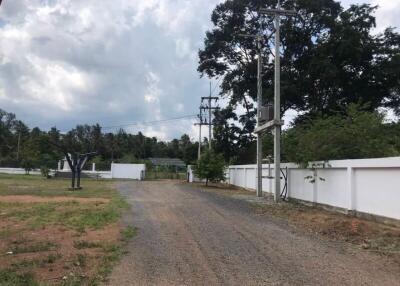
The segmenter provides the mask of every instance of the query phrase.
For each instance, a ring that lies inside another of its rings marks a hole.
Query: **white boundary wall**
[[[93,177],[96,177],[104,179],[125,179],[142,180],[145,178],[145,174],[146,168],[145,164],[117,164],[113,163],[111,166],[111,171],[97,171],[93,169],[92,171],[82,171],[82,173],[90,175]],[[26,171],[22,168],[0,168],[0,173],[7,174],[24,175]],[[40,170],[31,170],[29,175],[41,175]],[[53,174],[56,172],[52,169],[51,174]],[[59,170],[59,172],[63,172],[63,170]],[[64,172],[68,172],[68,169]]]
[[[27,174],[26,173],[25,169],[21,168],[0,168],[0,173],[7,174],[23,175]],[[29,174],[34,175],[41,175],[41,174],[40,170],[36,169],[31,171],[30,170]]]
[[[324,168],[320,167],[317,168],[317,176],[323,178],[325,182],[317,178],[313,184],[305,177],[314,175],[310,169],[302,169],[294,164],[282,164],[282,168],[288,168],[288,197],[310,202],[322,204],[341,208],[350,211],[356,211],[400,220],[400,157],[394,157],[392,158],[328,161],[329,167]],[[256,165],[239,165],[235,166],[229,166],[227,173],[227,183],[241,187],[254,190],[256,185]],[[263,191],[273,193],[273,179],[263,178]],[[268,176],[268,165],[263,165],[263,176]],[[273,166],[271,163],[271,174],[273,174]],[[282,187],[284,182],[282,178]]]

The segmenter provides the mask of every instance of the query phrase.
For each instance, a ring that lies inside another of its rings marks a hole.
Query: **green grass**
[[[64,225],[81,232],[83,232],[87,229],[100,229],[107,225],[118,221],[123,210],[128,208],[129,206],[127,202],[121,198],[112,198],[109,203],[85,203],[81,204],[77,202],[49,203],[35,203],[31,204],[9,203],[0,203],[0,208],[3,212],[3,218],[12,218],[26,222],[34,229],[40,228],[49,225]]]
[[[135,227],[129,226],[122,230],[121,235],[122,233],[122,238],[120,238],[124,241],[128,241],[132,238],[137,234],[137,228]]]
[[[75,242],[74,240],[74,247],[77,249],[85,249],[96,248],[100,248],[103,246],[100,243],[87,241],[80,240],[76,240]]]
[[[65,225],[78,231],[83,232],[87,229],[100,229],[107,225],[118,221],[123,210],[129,207],[128,203],[124,200],[112,186],[112,182],[87,179],[83,180],[84,189],[76,191],[71,191],[67,190],[69,180],[59,179],[52,179],[48,180],[37,176],[20,176],[0,175],[0,195],[31,195],[45,197],[63,196],[81,198],[105,198],[110,199],[110,203],[80,203],[76,201],[64,202],[32,203],[0,203],[0,209],[4,218],[12,218],[29,223],[32,228],[39,228],[48,225],[52,225],[56,224]],[[1,235],[6,235],[8,234],[5,230]]]
[[[8,203],[0,202],[0,219],[11,219],[27,230],[45,227],[61,226],[81,232],[88,230],[102,229],[108,225],[118,222],[123,211],[130,206],[119,194],[113,186],[113,182],[100,180],[82,179],[82,190],[72,192],[68,190],[70,179],[45,179],[39,176],[11,175],[0,175],[0,196],[11,195],[27,195],[45,197],[52,197],[61,196],[81,198],[104,198],[109,199],[109,203],[99,202],[91,202],[79,203],[78,201],[35,203]],[[59,285],[96,285],[105,279],[112,270],[113,266],[125,252],[125,245],[136,233],[136,228],[129,227],[121,231],[121,241],[109,245],[99,242],[82,241],[78,240],[74,242],[75,249],[99,248],[104,253],[101,259],[99,268],[96,277],[82,277],[78,275],[70,275]],[[27,285],[31,286],[42,285],[35,281],[34,276],[30,271],[35,268],[54,263],[62,256],[57,253],[49,253],[39,259],[29,260],[24,260],[14,263],[9,269],[0,269],[0,286]],[[26,253],[36,253],[44,251],[55,251],[57,246],[48,241],[37,242],[26,240],[22,236],[18,239],[19,228],[9,227],[0,231],[0,238],[13,238],[13,254]],[[89,263],[85,254],[79,254],[73,261],[74,265],[83,268]]]
[[[13,254],[32,253],[48,251],[53,250],[57,245],[51,242],[47,241],[41,241],[39,242],[23,244],[21,242],[20,244],[16,244],[12,249]]]
[[[9,195],[29,195],[50,197],[59,196],[73,197],[94,198],[114,198],[117,194],[111,181],[90,179],[86,178],[81,180],[82,190],[71,191],[68,189],[70,185],[70,179],[54,178],[50,179],[46,179],[40,176],[14,175],[10,175],[0,174],[0,196]]]
[[[9,269],[5,269],[7,270],[0,270],[0,286],[39,286],[39,284],[34,278],[33,274],[29,272],[21,273],[17,273],[16,271]]]

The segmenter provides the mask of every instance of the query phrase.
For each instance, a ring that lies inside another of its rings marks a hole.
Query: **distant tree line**
[[[127,133],[122,129],[115,133],[103,133],[100,125],[79,125],[65,134],[54,128],[49,131],[43,131],[36,127],[31,129],[14,115],[0,109],[0,166],[7,167],[41,168],[41,167],[56,168],[58,161],[64,157],[64,155],[57,145],[66,147],[69,152],[78,152],[82,154],[96,151],[99,155],[92,161],[97,163],[97,167],[101,169],[108,169],[112,161],[116,162],[131,163],[141,162],[150,157],[158,157],[181,158],[186,164],[194,163],[197,158],[198,142],[192,142],[189,136],[185,134],[179,139],[175,139],[169,142],[161,141],[154,137],[146,137],[140,132],[136,135]]]

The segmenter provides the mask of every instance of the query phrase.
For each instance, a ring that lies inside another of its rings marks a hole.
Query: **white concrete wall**
[[[306,177],[312,175],[311,169],[302,169],[294,164],[282,164],[282,168],[288,167],[288,197],[313,202],[371,214],[396,219],[400,219],[400,157],[391,158],[329,161],[329,167],[323,168],[321,167],[317,168],[317,176],[322,177],[324,181],[317,179],[315,183],[311,183]],[[256,185],[256,165],[240,165],[238,166],[230,166],[227,170],[227,182],[233,185],[254,190]],[[263,191],[273,193],[273,179],[263,178]],[[263,176],[268,176],[268,165],[263,165]],[[273,167],[271,164],[271,174],[273,174]],[[282,178],[282,188],[284,182]]]
[[[25,175],[26,174],[25,169],[21,168],[0,168],[0,173],[5,174]],[[40,170],[35,169],[35,170],[30,171],[29,174],[34,175],[41,175],[41,174]]]
[[[115,179],[126,179],[143,180],[145,176],[145,172],[146,168],[145,164],[117,164],[113,163],[111,166],[111,170],[112,178]]]
[[[82,171],[82,173],[94,178],[109,179],[128,179],[143,180],[145,175],[145,164],[112,164],[112,171],[98,171],[94,170],[90,171]],[[25,170],[22,168],[0,168],[0,173],[4,174],[21,175],[25,175]],[[32,175],[41,175],[40,170],[33,170],[29,173]],[[55,170],[51,170],[50,174],[54,176]],[[58,171],[61,172],[69,172],[71,171],[65,170]]]

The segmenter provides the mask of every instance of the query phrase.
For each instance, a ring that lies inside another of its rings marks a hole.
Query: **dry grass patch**
[[[129,206],[119,195],[110,182],[90,180],[84,180],[85,189],[73,192],[67,190],[69,180],[46,180],[38,177],[14,176],[0,176],[0,286],[23,285],[96,285],[106,279],[114,264],[123,253],[123,246],[127,238],[126,233],[131,228],[123,229],[119,222],[122,212]]]

